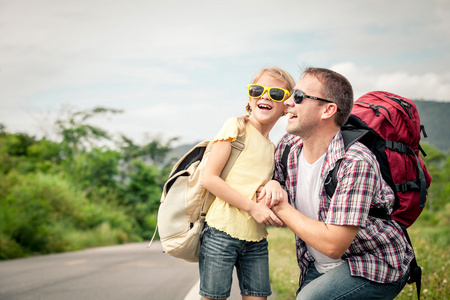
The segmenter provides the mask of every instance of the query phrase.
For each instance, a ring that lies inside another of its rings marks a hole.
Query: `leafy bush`
[[[109,223],[104,222],[92,229],[83,231],[77,230],[65,230],[65,240],[76,249],[82,249],[90,247],[94,247],[110,245],[121,244],[129,241],[128,235],[122,230],[118,228],[112,228]]]
[[[17,253],[46,253],[57,252],[83,248],[84,244],[74,245],[67,237],[66,232],[82,234],[84,232],[95,231],[108,226],[110,232],[116,236],[109,239],[111,243],[124,242],[138,239],[134,232],[133,219],[125,214],[123,210],[110,204],[105,203],[101,204],[89,201],[84,194],[74,188],[70,182],[61,178],[61,176],[38,173],[28,174],[12,174],[5,177],[6,181],[10,180],[14,184],[7,195],[0,203],[0,231],[3,243],[18,244],[23,249]],[[10,257],[10,254],[0,255]]]
[[[22,251],[22,247],[15,241],[9,237],[4,234],[0,232],[0,260],[7,259],[24,256],[25,255]]]
[[[145,239],[150,239],[156,226],[156,212],[159,206],[160,202],[162,186],[161,171],[154,165],[147,165],[140,159],[135,159],[130,162],[128,182],[123,192],[123,196],[121,198],[121,204],[128,209],[129,214],[132,214],[136,220],[141,230],[140,235]]]

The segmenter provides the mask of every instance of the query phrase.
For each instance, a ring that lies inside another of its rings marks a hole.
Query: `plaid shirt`
[[[414,255],[412,247],[408,243],[400,226],[394,221],[388,221],[368,216],[370,207],[386,207],[391,214],[394,201],[394,195],[391,189],[382,178],[379,165],[375,157],[368,148],[358,142],[351,146],[349,150],[345,152],[342,136],[339,131],[329,145],[325,160],[321,170],[321,179],[323,187],[328,172],[333,169],[339,159],[344,158],[337,173],[337,186],[332,199],[327,196],[324,188],[321,189],[319,209],[319,220],[327,224],[338,225],[352,225],[360,227],[353,241],[341,258],[349,262],[352,276],[359,276],[375,282],[386,283],[397,281],[405,274]],[[295,208],[296,194],[298,157],[303,144],[301,138],[287,134],[282,139],[278,145],[275,155],[275,170],[274,179],[284,183],[283,187],[288,193],[290,202]],[[307,249],[305,242],[296,236],[297,259],[301,272],[300,287],[310,264],[315,261]],[[287,174],[285,179],[280,164],[281,159],[285,145],[289,145],[291,149],[286,168]]]

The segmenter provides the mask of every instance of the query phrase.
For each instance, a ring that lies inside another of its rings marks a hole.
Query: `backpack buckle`
[[[408,181],[410,182],[403,182],[399,184],[395,184],[396,192],[403,192],[403,193],[414,190],[420,190],[419,186],[416,182],[412,181]]]
[[[400,142],[395,142],[387,140],[386,141],[386,147],[394,151],[401,153],[407,153],[407,146],[404,144]]]
[[[241,151],[243,151],[245,147],[244,141],[243,143],[242,141],[235,139],[237,140],[234,140],[231,144],[232,147]]]
[[[406,182],[402,182],[404,183],[397,184],[395,185],[396,189],[396,192],[402,192],[404,193],[408,191],[408,186]]]

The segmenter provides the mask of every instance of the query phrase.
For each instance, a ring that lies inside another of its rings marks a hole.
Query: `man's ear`
[[[325,105],[325,108],[323,114],[323,119],[334,118],[337,112],[337,105],[333,103],[334,104],[330,103],[330,104]]]

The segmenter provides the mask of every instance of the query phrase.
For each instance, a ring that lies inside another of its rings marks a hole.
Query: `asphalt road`
[[[74,299],[91,300],[154,299],[184,300],[186,296],[198,281],[198,265],[174,258],[163,253],[160,245],[158,241],[148,248],[146,243],[138,243],[107,247],[96,248],[80,251],[51,255],[45,255],[22,259],[17,259],[0,262],[0,300],[28,300],[26,299],[61,300],[70,300]],[[193,293],[198,295],[198,291]]]

